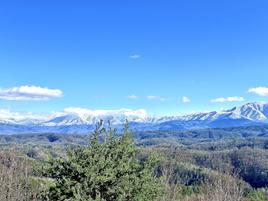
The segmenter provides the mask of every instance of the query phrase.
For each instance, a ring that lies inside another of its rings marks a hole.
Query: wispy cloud
[[[126,97],[129,99],[138,99],[139,97],[133,94]]]
[[[156,96],[148,95],[146,98],[149,100],[156,100],[158,98]]]
[[[20,101],[39,100],[48,100],[51,98],[61,97],[63,94],[63,92],[61,90],[57,89],[51,89],[38,86],[30,86],[24,85],[26,86],[22,86],[5,89],[0,89],[0,99],[5,100]]]
[[[151,95],[148,95],[146,98],[149,100],[155,100],[163,102],[168,100],[168,98]]]
[[[0,109],[0,119],[5,121],[8,122],[13,123],[14,121],[24,123],[22,122],[27,122],[31,120],[38,121],[43,121],[47,120],[50,116],[52,114],[41,113],[43,114],[39,113],[23,112],[19,112],[11,111],[7,109]]]
[[[131,57],[129,58],[134,59],[138,59],[142,56],[139,54],[133,54],[129,56]]]
[[[268,87],[256,87],[254,88],[250,88],[248,91],[248,93],[252,93],[256,94],[260,96],[268,96]]]
[[[159,101],[163,101],[162,102],[169,100],[167,98],[163,97],[159,97]]]
[[[190,98],[189,98],[185,96],[184,97],[183,95],[182,100],[183,103],[187,103],[191,102]]]
[[[221,97],[214,99],[211,100],[212,103],[216,103],[231,102],[240,102],[245,101],[244,97],[240,97],[235,96],[231,97],[227,97],[225,98],[226,97]]]

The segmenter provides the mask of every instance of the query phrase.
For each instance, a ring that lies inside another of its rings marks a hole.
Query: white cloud
[[[227,98],[222,97],[210,100],[212,101],[210,102],[216,103],[231,102],[241,102],[245,100],[243,97],[239,97],[235,96],[233,97],[225,97]]]
[[[258,87],[254,88],[250,88],[248,91],[248,93],[252,93],[256,94],[260,96],[268,96],[268,88],[266,87]]]
[[[222,111],[226,110],[222,107],[218,110]]]
[[[35,121],[44,121],[48,119],[49,117],[49,115],[47,114],[36,113],[26,112],[17,112],[11,111],[7,109],[0,109],[0,120],[12,123],[17,122],[26,122],[34,120]]]
[[[24,85],[26,86],[22,86],[5,89],[0,89],[0,99],[7,100],[19,101],[36,100],[48,100],[51,98],[60,97],[64,94],[63,93],[61,90],[57,89],[50,89],[38,86],[30,86]]]
[[[158,98],[155,96],[150,95],[148,96],[147,97],[148,100],[154,100]]]
[[[69,113],[71,113],[83,116],[85,115],[86,116],[90,115],[91,116],[119,116],[123,115],[124,116],[132,116],[147,117],[147,113],[146,110],[142,109],[135,110],[129,109],[124,108],[116,110],[92,110],[84,108],[74,107],[70,107],[65,109],[64,108],[64,112]]]
[[[182,101],[183,103],[187,103],[191,102],[190,98],[189,98],[185,96],[183,98],[182,96]]]
[[[163,102],[168,100],[168,98],[155,96],[151,95],[148,95],[146,98],[149,100],[155,100]]]
[[[138,99],[139,97],[133,94],[126,97],[129,99]]]
[[[138,54],[134,54],[129,56],[131,57],[129,58],[134,59],[138,59],[142,56]]]

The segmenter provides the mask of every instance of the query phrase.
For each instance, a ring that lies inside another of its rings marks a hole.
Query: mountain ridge
[[[3,134],[43,132],[67,133],[87,133],[93,129],[96,123],[103,119],[106,125],[109,121],[116,129],[121,129],[126,119],[130,122],[132,130],[136,131],[145,130],[188,130],[208,128],[217,128],[250,125],[259,125],[268,123],[268,103],[248,103],[244,105],[233,107],[232,109],[221,111],[216,111],[190,114],[181,116],[173,116],[151,117],[147,115],[145,111],[141,110],[135,111],[134,112],[126,109],[119,110],[115,112],[109,112],[99,111],[97,115],[88,110],[82,110],[77,112],[77,109],[71,109],[62,113],[59,113],[47,118],[39,118],[26,119],[21,118],[17,120],[14,118],[4,118],[0,119],[0,133]]]

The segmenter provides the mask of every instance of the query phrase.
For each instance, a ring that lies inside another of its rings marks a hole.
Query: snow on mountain
[[[239,107],[235,107],[232,109],[228,111],[234,113],[235,113],[241,116],[242,117],[246,118],[253,121],[264,121],[268,119],[268,104],[260,103],[249,103]]]
[[[52,126],[69,125],[76,125],[87,124],[87,122],[83,120],[83,119],[76,115],[72,114],[63,114],[65,115],[58,116],[49,120],[45,122],[41,122],[42,125],[48,126]]]
[[[60,113],[53,118],[48,121],[41,123],[48,126],[70,125],[84,125],[82,124],[90,125],[94,125],[101,120],[105,121],[106,122],[110,121],[112,125],[124,124],[127,118],[129,122],[146,122],[148,118],[146,111],[141,109],[139,110],[119,109],[121,110],[91,110],[80,108],[66,108],[63,113]]]
[[[0,133],[12,133],[12,127],[15,133],[19,133],[20,130],[24,132],[44,132],[85,133],[90,129],[92,129],[96,123],[102,120],[106,123],[110,121],[115,127],[120,128],[124,123],[126,119],[130,122],[133,130],[183,130],[216,127],[226,127],[246,125],[252,125],[260,123],[268,123],[268,104],[262,103],[249,103],[239,107],[235,107],[229,110],[216,112],[216,111],[192,114],[181,116],[173,116],[153,117],[148,115],[145,110],[141,109],[137,110],[124,109],[116,110],[92,110],[80,108],[67,108],[62,112],[56,112],[49,114],[42,114],[26,113],[12,112],[8,110],[0,110]]]
[[[205,113],[199,113],[188,115],[183,116],[181,119],[187,121],[194,121],[192,120],[199,121],[213,121],[215,120],[227,118],[232,119],[247,119],[253,121],[266,121],[268,118],[268,104],[262,103],[249,103],[239,107],[235,107],[229,110],[222,111],[216,112],[216,111]]]

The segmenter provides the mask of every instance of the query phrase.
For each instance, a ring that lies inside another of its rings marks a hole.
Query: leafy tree
[[[109,129],[104,128],[102,122],[100,122],[91,136],[89,147],[80,147],[69,151],[66,159],[62,158],[50,160],[46,175],[54,179],[55,183],[48,190],[46,197],[49,200],[101,201],[150,201],[155,199],[162,191],[162,186],[160,180],[154,176],[154,167],[158,161],[156,157],[151,155],[146,160],[142,162],[137,159],[137,149],[128,130],[128,124],[126,123],[123,137],[115,138],[115,132],[110,125]]]
[[[258,190],[256,190],[252,191],[249,195],[250,201],[268,201],[268,190],[262,189]]]

